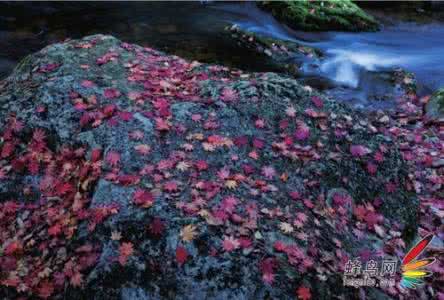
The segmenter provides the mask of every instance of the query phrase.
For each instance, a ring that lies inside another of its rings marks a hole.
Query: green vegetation
[[[426,106],[426,110],[427,116],[431,119],[442,119],[444,115],[444,88],[441,88],[432,95],[429,101]]]
[[[314,31],[332,30],[353,31],[374,31],[378,29],[378,23],[370,16],[350,0],[311,1],[307,0],[299,1],[264,1],[259,4],[259,7],[270,12],[275,18],[292,28],[297,30]]]
[[[444,112],[444,88],[442,88],[436,92],[433,96],[434,101],[437,103],[440,111]]]

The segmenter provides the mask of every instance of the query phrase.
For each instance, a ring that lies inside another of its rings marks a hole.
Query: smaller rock
[[[386,115],[385,115],[378,120],[378,121],[383,124],[388,124],[390,120],[390,118]]]
[[[444,119],[444,87],[433,94],[426,106],[426,115],[430,120],[437,121]]]
[[[272,52],[268,49],[265,49],[264,52],[266,55],[271,57],[272,56]]]

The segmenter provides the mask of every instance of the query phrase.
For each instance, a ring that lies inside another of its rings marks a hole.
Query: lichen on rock
[[[341,279],[344,262],[367,251],[380,253],[382,246],[397,248],[403,236],[407,242],[416,230],[417,199],[411,187],[405,162],[396,143],[371,130],[371,121],[361,114],[288,77],[272,73],[246,73],[220,66],[191,62],[145,47],[124,43],[111,36],[96,35],[49,46],[29,57],[0,86],[0,120],[2,131],[0,142],[0,188],[1,264],[8,266],[0,271],[0,293],[6,300],[20,295],[76,299],[190,299],[294,299],[296,286],[309,286],[314,298],[358,297],[357,291],[344,288]],[[28,173],[34,175],[32,185],[27,177]],[[27,228],[17,233],[16,226]],[[27,162],[35,165],[28,169]]]
[[[431,119],[436,121],[443,122],[444,120],[444,89],[440,89],[434,93],[429,100],[426,106],[426,113],[427,117]]]

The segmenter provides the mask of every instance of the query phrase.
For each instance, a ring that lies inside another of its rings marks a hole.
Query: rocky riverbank
[[[384,289],[354,289],[343,287],[342,276],[347,260],[357,257],[363,260],[384,256],[400,260],[416,236],[442,229],[442,218],[438,198],[442,189],[442,166],[438,160],[443,150],[442,127],[421,125],[421,99],[407,98],[399,106],[404,110],[395,116],[379,115],[368,117],[343,105],[288,77],[272,73],[246,73],[221,66],[188,61],[148,48],[122,42],[112,36],[94,35],[82,39],[51,45],[23,60],[9,77],[0,83],[0,245],[0,295],[5,299],[24,297],[83,299],[203,299],[295,299],[329,299],[337,297],[381,299],[398,298],[401,293],[426,299],[438,295],[440,276],[430,280],[427,291],[401,291],[398,286]],[[437,261],[437,272],[442,272],[442,261]]]

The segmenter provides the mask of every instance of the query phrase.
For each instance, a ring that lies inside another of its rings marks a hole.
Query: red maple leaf
[[[140,130],[135,130],[129,133],[129,137],[134,140],[139,140],[143,139],[144,135],[144,132]]]
[[[377,166],[373,163],[372,162],[368,162],[367,165],[367,171],[370,172],[368,173],[372,175],[376,174],[377,170]]]
[[[369,228],[373,228],[373,226],[377,224],[379,220],[379,215],[377,213],[370,211],[366,214],[365,219],[365,220]]]
[[[323,100],[321,98],[317,96],[313,96],[311,99],[314,105],[318,108],[322,108],[323,106]]]
[[[106,157],[106,161],[113,167],[117,167],[120,161],[120,155],[119,153],[114,151],[109,151]]]
[[[350,152],[352,155],[353,156],[357,157],[361,157],[371,152],[371,150],[366,147],[362,145],[351,145],[350,148]]]
[[[173,181],[169,181],[164,184],[164,190],[166,190],[168,192],[173,192],[178,190],[178,186],[177,182],[172,180]]]
[[[154,201],[154,197],[151,192],[145,190],[139,189],[137,190],[136,190],[133,196],[133,200],[135,204],[145,208],[151,207]]]
[[[105,98],[109,99],[113,99],[119,97],[121,95],[120,91],[114,88],[108,88],[104,90],[104,94]]]
[[[239,248],[240,244],[238,240],[232,237],[225,237],[224,241],[223,242],[223,249],[228,252],[230,252],[234,250]]]
[[[351,197],[347,194],[346,193],[336,192],[333,196],[333,203],[337,206],[344,206],[350,204],[352,201]]]
[[[39,172],[40,165],[38,161],[34,159],[31,159],[28,164],[28,168],[29,172],[33,175],[37,175]]]
[[[149,230],[151,234],[156,236],[160,236],[162,235],[164,230],[165,230],[165,224],[160,218],[156,217],[157,218],[154,218],[149,227]]]
[[[262,169],[262,175],[263,175],[268,179],[273,179],[273,178],[276,174],[276,173],[275,169],[271,166],[264,166]]]
[[[259,118],[259,120],[258,118],[255,122],[255,126],[260,129],[263,129],[265,126],[265,122],[264,120]]]
[[[170,105],[168,100],[164,98],[157,98],[153,103],[153,104],[157,111],[159,116],[164,117],[166,117],[170,115]]]
[[[121,244],[119,248],[119,255],[118,260],[119,262],[123,267],[126,263],[128,258],[132,255],[134,251],[133,244],[130,242],[125,242]]]
[[[396,184],[392,182],[388,182],[387,184],[386,182],[385,189],[387,193],[394,193],[396,191],[397,187],[397,185]]]
[[[0,180],[3,180],[7,178],[7,175],[5,170],[4,169],[0,169]]]
[[[361,221],[363,221],[367,212],[367,209],[362,205],[357,205],[354,209],[354,213],[357,219]]]
[[[4,250],[4,254],[9,255],[11,255],[22,250],[22,246],[20,242],[16,241],[12,241],[6,246]]]
[[[300,192],[296,191],[292,191],[288,193],[290,194],[289,195],[293,200],[297,200],[301,199],[301,195]]]
[[[296,292],[298,299],[305,300],[310,300],[311,298],[311,290],[308,288],[304,286],[300,286]]]
[[[56,186],[56,194],[60,196],[61,196],[68,193],[73,191],[74,189],[72,185],[70,183],[66,182],[65,183],[61,183]]]
[[[186,262],[186,261],[188,257],[188,253],[184,247],[182,246],[178,246],[176,249],[176,260],[180,267],[181,266]]]
[[[52,283],[46,280],[41,282],[40,283],[38,289],[37,287],[37,292],[40,297],[46,299],[50,297],[54,292],[54,287]]]
[[[238,202],[237,198],[233,196],[227,196],[229,197],[225,197],[221,202],[221,209],[230,214],[233,212]]]
[[[248,143],[248,137],[246,136],[239,136],[234,139],[234,144],[239,147],[244,146],[246,146]]]
[[[234,101],[238,99],[238,97],[237,92],[230,88],[225,88],[222,90],[221,97],[222,101],[229,102],[230,102]]]
[[[286,244],[281,241],[277,240],[279,241],[276,241],[273,245],[273,247],[276,251],[281,252],[285,252],[286,250]]]
[[[248,238],[244,237],[240,237],[238,241],[239,241],[240,247],[244,249],[250,248],[252,245],[252,240]]]
[[[17,133],[21,131],[24,127],[24,126],[23,122],[20,121],[14,118],[12,119],[11,120],[10,125],[12,130]]]
[[[83,80],[81,83],[82,87],[89,88],[93,87],[95,86],[94,82],[93,82],[89,80]]]
[[[127,186],[137,184],[140,182],[140,176],[131,174],[123,174],[118,176],[117,177],[117,181],[122,185]]]
[[[44,65],[39,68],[38,71],[38,72],[43,73],[48,73],[53,71],[60,67],[61,65],[57,63],[50,63],[45,65]]]
[[[92,162],[96,162],[100,160],[102,153],[102,149],[100,148],[96,148],[91,151],[91,160]]]
[[[253,145],[255,148],[262,149],[265,145],[265,141],[261,139],[257,138],[254,138],[253,141]]]
[[[102,112],[105,117],[109,117],[113,116],[117,109],[117,106],[113,104],[109,104],[105,106],[104,106],[102,110]]]
[[[73,275],[70,280],[71,285],[75,287],[79,287],[81,286],[83,282],[83,278],[81,273],[77,271],[73,274]]]
[[[2,158],[5,158],[11,155],[14,151],[15,147],[14,143],[10,142],[5,142],[2,148],[1,155]]]
[[[275,268],[276,270],[278,266],[278,262],[276,258],[271,257],[265,259],[260,262],[259,269],[261,270],[262,276],[263,281],[268,284],[272,284],[274,280],[275,272]]]
[[[156,125],[156,129],[160,131],[169,131],[171,127],[171,125],[166,119],[160,118],[155,118]]]
[[[306,140],[310,135],[310,129],[304,122],[300,121],[296,122],[298,123],[297,129],[295,133],[295,138],[300,141]]]
[[[145,144],[141,144],[137,145],[133,148],[141,155],[146,155],[150,153],[151,151],[151,147],[149,145]]]
[[[202,171],[208,169],[208,163],[206,161],[202,160],[198,160],[195,164],[196,168],[200,171]]]
[[[45,131],[39,128],[37,129],[35,129],[33,133],[33,138],[32,136],[33,140],[34,140],[38,142],[43,142],[45,140],[46,136],[46,135]]]
[[[126,111],[122,111],[118,113],[119,118],[123,121],[127,122],[131,120],[133,117],[133,113],[131,112]]]
[[[374,158],[376,162],[380,163],[384,161],[384,154],[382,152],[378,151],[374,154]]]
[[[61,225],[58,223],[54,225],[49,228],[48,229],[48,234],[51,236],[56,236],[62,232]]]

